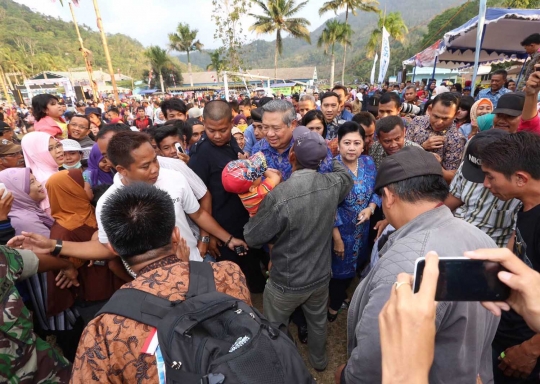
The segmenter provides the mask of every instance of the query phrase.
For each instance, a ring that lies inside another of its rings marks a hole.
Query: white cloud
[[[104,28],[107,33],[122,33],[139,40],[144,46],[157,45],[166,48],[168,41],[168,33],[174,32],[179,22],[189,23],[190,27],[199,30],[198,38],[203,43],[205,48],[212,49],[219,47],[220,42],[214,40],[215,26],[211,19],[212,0],[98,0]],[[67,0],[63,0],[63,8],[58,0],[54,2],[50,0],[14,0],[19,3],[27,6],[34,11],[62,19],[71,22],[71,16]],[[311,23],[310,30],[314,30],[322,24],[324,20],[333,17],[333,13],[328,13],[322,20],[318,14],[318,10],[325,0],[309,0],[308,4],[298,16],[307,18]],[[80,0],[80,6],[74,8],[79,25],[85,24],[96,30],[96,19],[92,0]],[[248,40],[262,38],[266,40],[273,40],[274,36],[264,35],[258,36],[248,31]],[[253,19],[246,15],[243,21],[246,28],[252,23]],[[254,7],[252,13],[258,13],[258,9]]]

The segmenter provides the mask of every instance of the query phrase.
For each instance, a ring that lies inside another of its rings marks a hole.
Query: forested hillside
[[[32,12],[29,8],[9,0],[0,0],[0,63],[6,72],[22,72],[26,77],[44,70],[65,70],[72,67],[84,67],[84,62],[79,50],[79,45],[73,24],[55,18]],[[108,35],[108,42],[114,69],[139,79],[145,66],[140,62],[147,62],[142,53],[144,47],[139,41],[122,34]],[[80,29],[86,48],[94,52],[94,67],[98,69],[107,67],[99,33],[91,30],[88,26],[82,25]],[[50,6],[61,6],[58,2]],[[49,0],[35,0],[39,1],[51,1]]]

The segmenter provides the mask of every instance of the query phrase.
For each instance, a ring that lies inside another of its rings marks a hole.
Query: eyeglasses
[[[82,130],[86,130],[90,128],[79,124],[71,123],[69,123],[69,126],[81,129]]]
[[[53,149],[57,151],[59,150],[63,150],[63,144],[61,143],[57,143],[57,144],[53,146],[49,146],[48,151],[49,149],[49,152],[53,151]]]

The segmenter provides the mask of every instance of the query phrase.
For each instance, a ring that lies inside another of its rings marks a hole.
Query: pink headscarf
[[[43,235],[50,238],[50,229],[55,221],[33,200],[29,197],[30,187],[30,174],[31,172],[29,168],[10,168],[0,172],[0,180],[12,194],[14,198],[11,210],[8,215],[11,220],[12,225],[18,236],[23,231],[31,232]]]
[[[58,165],[49,152],[49,139],[54,137],[49,134],[42,132],[31,132],[24,136],[21,143],[26,166],[30,168],[36,179],[44,185],[52,174],[58,172]],[[41,208],[50,214],[50,206],[48,196],[40,204]]]

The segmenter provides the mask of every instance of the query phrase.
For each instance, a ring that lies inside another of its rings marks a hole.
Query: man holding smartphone
[[[481,248],[492,248],[496,246],[492,239],[476,227],[454,217],[449,209],[443,204],[449,188],[443,177],[443,172],[440,165],[432,154],[420,148],[409,146],[383,160],[379,169],[375,189],[382,198],[382,209],[388,221],[396,230],[379,252],[380,260],[358,288],[349,307],[348,332],[348,347],[349,359],[345,367],[340,367],[337,374],[342,383],[373,383],[382,382],[382,372],[378,316],[396,286],[397,275],[403,272],[413,274],[416,259],[431,251],[436,251],[439,256],[460,256],[466,251]],[[477,302],[440,302],[437,307],[436,324],[437,331],[434,362],[428,381],[436,383],[475,383],[478,375],[484,383],[492,382],[491,342],[496,332],[498,319],[486,310]]]

